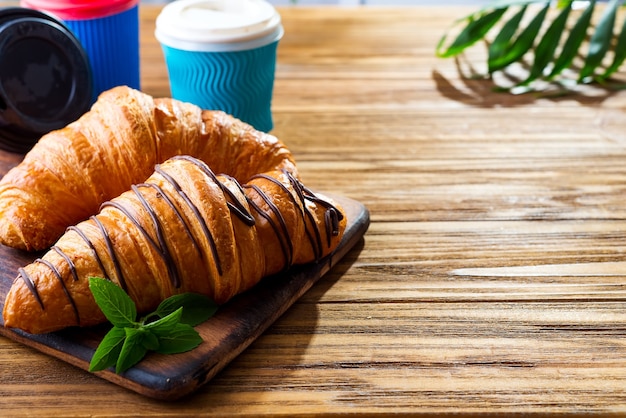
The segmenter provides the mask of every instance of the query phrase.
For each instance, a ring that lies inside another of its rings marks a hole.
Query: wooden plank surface
[[[152,401],[5,338],[0,338],[0,409],[8,415],[119,416],[137,415],[296,416],[420,414],[428,415],[537,413],[557,415],[587,413],[606,416],[626,414],[626,266],[624,262],[626,226],[626,92],[613,93],[590,87],[573,96],[546,97],[494,94],[489,80],[461,79],[456,61],[436,59],[433,52],[440,35],[455,20],[474,9],[459,7],[371,8],[281,8],[286,33],[280,45],[274,103],[275,133],[293,150],[306,184],[360,201],[370,209],[372,223],[364,240],[241,355],[198,393],[174,403]],[[142,7],[142,88],[152,95],[169,95],[163,58],[151,32],[158,9]],[[466,58],[480,69],[480,48]]]

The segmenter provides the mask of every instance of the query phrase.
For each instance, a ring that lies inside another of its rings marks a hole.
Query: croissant
[[[106,321],[88,289],[88,278],[94,276],[107,278],[125,289],[137,305],[139,311],[152,311],[165,297],[184,292],[194,292],[206,295],[221,303],[252,287],[263,277],[277,273],[293,264],[307,263],[327,255],[338,245],[346,225],[346,218],[341,207],[328,198],[309,191],[289,170],[279,169],[251,176],[247,183],[241,184],[231,175],[215,175],[206,163],[189,156],[176,156],[157,166],[153,174],[143,183],[135,185],[118,197],[104,203],[99,213],[69,228],[46,254],[20,270],[7,296],[3,313],[5,326],[20,328],[31,333],[49,332],[70,326],[88,326]]]
[[[193,156],[205,162],[217,173],[227,173],[241,183],[245,183],[252,175],[272,170],[285,170],[297,178],[297,170],[290,151],[273,136],[255,130],[250,126],[222,112],[202,110],[195,105],[166,98],[157,99],[127,87],[117,87],[102,94],[89,112],[66,127],[43,136],[19,164],[7,173],[0,182],[0,243],[24,250],[43,250],[49,247],[64,233],[65,229],[97,213],[102,202],[112,199],[150,176],[156,164],[180,154]]]

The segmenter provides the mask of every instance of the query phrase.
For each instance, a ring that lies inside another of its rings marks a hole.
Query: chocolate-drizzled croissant
[[[20,270],[7,296],[3,313],[6,327],[18,327],[30,333],[48,332],[75,325],[86,326],[103,322],[105,318],[95,303],[88,287],[88,278],[94,276],[108,278],[126,290],[137,305],[139,311],[152,311],[165,297],[182,292],[202,293],[221,303],[256,284],[261,278],[279,272],[293,264],[307,263],[324,257],[336,248],[345,229],[346,221],[342,208],[327,198],[309,191],[289,170],[279,169],[252,176],[246,184],[241,184],[232,176],[214,174],[206,163],[189,156],[177,156],[157,166],[153,174],[143,183],[135,185],[118,197],[103,204],[99,213],[68,229],[53,247],[41,258]]]
[[[6,174],[0,182],[0,243],[25,250],[45,250],[57,240],[69,225],[73,225],[95,214],[103,201],[112,199],[148,177],[156,165],[176,155],[191,155],[205,162],[217,173],[227,173],[242,183],[255,174],[273,170],[286,170],[297,177],[296,167],[289,150],[273,136],[255,130],[250,126],[222,112],[204,111],[194,105],[167,98],[157,99],[127,87],[117,87],[102,94],[89,112],[67,127],[50,133],[41,138],[20,164]]]

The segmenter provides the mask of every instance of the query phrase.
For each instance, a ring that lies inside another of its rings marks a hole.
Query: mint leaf
[[[194,326],[199,324],[205,321],[215,314],[219,306],[211,299],[203,295],[195,293],[184,293],[172,296],[163,301],[158,307],[155,313],[160,317],[164,317],[175,311],[180,307],[184,308],[182,318],[180,322]]]
[[[144,327],[139,328],[142,334],[142,339],[141,344],[142,342],[143,347],[150,351],[156,351],[159,347],[159,341],[157,335]]]
[[[92,277],[89,281],[89,287],[96,302],[106,317],[114,326],[105,336],[97,348],[90,363],[89,370],[93,372],[103,370],[114,365],[116,373],[122,373],[143,359],[149,350],[164,354],[181,353],[195,348],[202,342],[202,338],[192,326],[205,321],[216,312],[217,306],[210,298],[197,294],[187,293],[171,297],[163,301],[155,311],[144,317],[137,323],[136,319],[137,315],[136,305],[123,289],[108,280]],[[152,317],[160,317],[156,321],[146,322]]]
[[[121,328],[134,326],[137,315],[136,306],[130,297],[125,293],[123,289],[108,280],[100,278],[93,277],[89,279],[89,287],[93,295],[96,302],[109,322],[116,326]]]
[[[106,369],[115,365],[119,356],[123,344],[127,334],[123,328],[113,327],[105,336],[92,357],[89,367],[89,371],[92,372],[100,371]]]
[[[144,326],[145,329],[149,330],[156,335],[166,335],[173,330],[180,321],[183,313],[183,308],[181,307],[175,311],[164,317],[158,320],[145,325]]]
[[[116,367],[116,373],[120,374],[140,361],[146,354],[148,350],[143,345],[144,334],[140,328],[126,328],[124,329],[126,336],[117,360]]]
[[[159,337],[159,348],[155,351],[162,354],[174,354],[192,350],[198,346],[203,340],[191,325],[179,323],[176,326],[168,335]]]

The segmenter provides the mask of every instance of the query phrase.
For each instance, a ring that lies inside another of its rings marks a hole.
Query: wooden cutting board
[[[344,197],[329,195],[341,204],[347,213],[348,223],[344,236],[336,251],[318,263],[298,266],[283,274],[267,278],[254,288],[230,301],[219,309],[216,315],[196,328],[205,342],[190,352],[173,355],[150,354],[142,362],[119,376],[109,369],[98,373],[102,378],[149,397],[164,400],[174,400],[192,392],[207,382],[256,339],[321,277],[331,269],[363,236],[369,225],[369,211],[361,203]],[[96,347],[111,325],[106,325],[85,329],[70,329],[59,332],[41,335],[32,335],[16,330],[6,329],[0,317],[0,334],[86,370]],[[29,263],[41,254],[29,254],[0,246],[0,310],[4,305],[4,300],[19,267]]]

